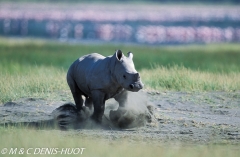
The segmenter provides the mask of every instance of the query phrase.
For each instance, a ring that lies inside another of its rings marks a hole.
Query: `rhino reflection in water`
[[[90,108],[94,105],[94,111],[91,117],[94,120],[99,123],[101,123],[104,112],[105,106],[105,101],[110,98],[114,98],[118,102],[120,107],[124,107],[127,101],[128,91],[136,92],[143,88],[144,85],[141,81],[139,73],[135,69],[133,61],[133,54],[129,51],[127,57],[123,54],[121,50],[117,50],[114,55],[107,57],[101,55],[96,53],[86,55],[76,60],[70,67],[67,74],[67,81],[72,93],[76,106],[78,110],[83,110],[83,100],[82,96],[86,96],[85,105]]]

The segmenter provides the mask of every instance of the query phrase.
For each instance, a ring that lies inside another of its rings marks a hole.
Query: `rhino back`
[[[96,77],[97,73],[101,73],[102,72],[98,72],[103,68],[104,62],[105,57],[99,54],[95,53],[87,55],[86,55],[76,60],[72,65],[69,70],[69,75],[71,75],[73,79],[82,92],[84,92],[86,95],[90,96],[91,89],[92,85],[89,85],[91,79],[93,79],[90,77]]]

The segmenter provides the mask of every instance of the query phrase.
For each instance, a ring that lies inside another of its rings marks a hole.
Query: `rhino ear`
[[[117,59],[120,61],[122,60],[123,56],[123,54],[121,50],[117,50],[115,54]]]
[[[130,52],[128,52],[128,56],[131,60],[133,58],[133,54]]]

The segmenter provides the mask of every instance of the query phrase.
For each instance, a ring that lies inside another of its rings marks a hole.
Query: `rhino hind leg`
[[[83,100],[82,95],[84,95],[80,92],[82,91],[79,91],[75,92],[77,91],[73,92],[72,93],[76,106],[77,110],[80,110],[78,111],[82,110],[83,104]]]
[[[82,95],[84,95],[83,93],[78,87],[75,81],[68,75],[67,77],[67,81],[71,91],[73,97],[76,105],[77,110],[80,111],[82,108],[83,104],[83,100]]]
[[[100,123],[102,122],[102,117],[104,113],[105,107],[105,94],[100,91],[96,90],[92,91],[92,99],[94,107],[94,111],[92,116],[91,117],[95,122]]]
[[[85,104],[85,106],[89,108],[90,109],[92,109],[93,106],[93,102],[91,97],[86,97]]]

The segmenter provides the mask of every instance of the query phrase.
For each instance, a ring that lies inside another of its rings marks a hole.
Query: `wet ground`
[[[126,140],[132,142],[155,143],[173,143],[196,144],[210,144],[214,143],[229,144],[240,144],[240,92],[195,92],[191,93],[183,92],[141,92],[148,98],[148,102],[142,102],[142,99],[137,98],[142,104],[151,105],[152,107],[148,113],[142,112],[137,115],[133,114],[133,121],[138,123],[127,128],[121,128],[113,124],[112,120],[109,115],[110,111],[116,109],[112,100],[106,102],[107,103],[102,125],[96,125],[94,122],[87,120],[79,124],[85,127],[79,127],[62,133],[66,135],[78,135],[82,138],[102,139],[110,141],[117,140]],[[23,98],[16,101],[7,103],[0,105],[0,125],[17,125],[35,127],[39,127],[43,126],[47,129],[54,130],[58,128],[52,126],[57,123],[52,119],[56,118],[52,112],[61,105],[66,104],[67,101],[62,101],[34,98]],[[65,100],[69,98],[64,93],[60,93],[58,97],[67,97],[60,100]],[[151,113],[151,120],[148,119],[148,114]],[[140,118],[145,123],[139,123]],[[72,112],[68,111],[68,116]],[[129,117],[126,118],[129,122]],[[131,113],[137,113],[135,112],[128,112]]]

